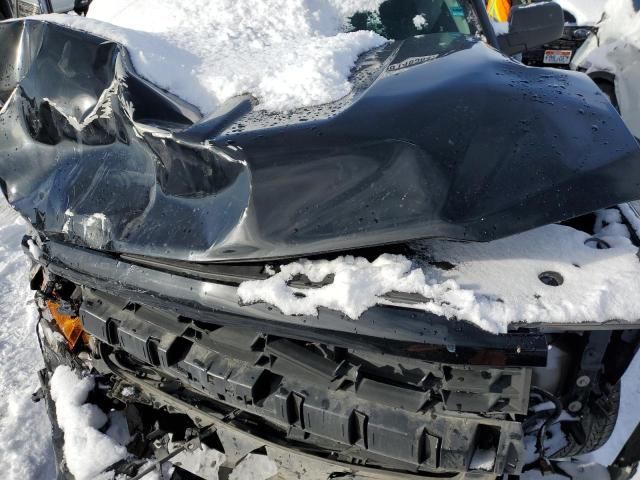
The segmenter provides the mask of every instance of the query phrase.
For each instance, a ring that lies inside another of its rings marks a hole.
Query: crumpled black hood
[[[97,249],[194,261],[244,260],[296,256],[432,237],[487,241],[640,197],[640,149],[600,90],[583,75],[558,70],[529,68],[509,59],[483,43],[455,34],[429,35],[391,43],[363,56],[355,73],[353,94],[335,103],[283,114],[260,111],[250,96],[229,100],[216,114],[204,119],[194,108],[145,81],[133,71],[124,48],[112,42],[45,22],[26,20],[0,24],[0,184],[10,202],[45,235]]]

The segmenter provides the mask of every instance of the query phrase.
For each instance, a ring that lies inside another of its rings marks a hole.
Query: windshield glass
[[[465,0],[387,0],[380,5],[378,12],[360,12],[351,17],[351,24],[355,30],[372,30],[389,39],[402,39],[418,35],[449,32],[470,35],[476,33],[474,14],[470,3]]]

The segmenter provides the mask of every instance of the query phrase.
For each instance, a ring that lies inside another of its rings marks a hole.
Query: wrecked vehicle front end
[[[640,197],[640,148],[608,101],[588,79],[574,73],[526,68],[469,35],[442,33],[391,42],[362,56],[354,73],[352,94],[336,102],[283,114],[261,111],[250,96],[234,98],[209,117],[137,75],[121,45],[53,24],[28,20],[0,25],[0,56],[4,75],[0,77],[0,184],[7,199],[34,227],[23,246],[33,262],[32,283],[41,314],[38,332],[47,368],[42,374],[45,399],[55,411],[47,386],[57,365],[69,365],[96,378],[95,402],[125,415],[131,437],[127,457],[104,468],[133,477],[146,469],[146,459],[170,456],[169,442],[193,449],[197,442],[225,454],[216,471],[228,473],[246,455],[269,455],[283,478],[490,478],[551,466],[549,459],[592,451],[607,439],[616,420],[620,379],[637,348],[637,322],[632,308],[618,310],[625,318],[594,318],[592,309],[568,323],[541,316],[540,321],[490,323],[476,310],[452,312],[449,297],[431,298],[410,289],[379,293],[377,303],[356,316],[320,304],[313,313],[283,313],[288,308],[265,301],[242,301],[241,285],[273,278],[295,260],[348,254],[371,261],[390,251],[441,273],[444,285],[465,284],[464,273],[442,247],[456,241],[493,242],[541,227],[574,239],[594,251],[622,251],[635,259],[637,214],[627,203]],[[536,271],[529,301],[544,306],[533,314],[552,311],[545,289],[568,287],[596,260],[589,256],[584,264],[564,259],[569,271]],[[300,300],[331,284],[337,273],[319,279],[296,274],[284,282]],[[637,282],[634,267],[610,272]],[[545,446],[552,429],[565,442]],[[494,295],[491,311],[508,301]],[[621,203],[607,214],[592,213]],[[62,446],[63,427],[55,431]]]
[[[547,465],[550,459],[568,457],[593,450],[605,442],[615,425],[620,391],[619,380],[634,355],[638,340],[637,324],[617,323],[603,325],[525,325],[498,336],[468,324],[411,308],[412,296],[391,294],[386,298],[406,306],[381,305],[368,309],[356,322],[341,313],[321,307],[317,316],[288,316],[266,304],[238,305],[237,285],[245,278],[269,277],[260,266],[216,265],[195,268],[110,255],[50,241],[37,254],[32,283],[42,312],[39,332],[49,372],[70,361],[81,371],[91,370],[98,378],[109,400],[102,404],[126,414],[134,439],[129,445],[131,452],[153,452],[161,459],[163,450],[152,446],[158,434],[189,440],[194,434],[205,444],[225,454],[224,472],[250,454],[265,454],[276,463],[282,478],[293,478],[305,471],[313,478],[333,478],[342,475],[364,478],[462,478],[493,478]],[[292,283],[304,292],[320,287],[302,278]],[[113,466],[115,472],[127,472],[141,464],[132,461]],[[78,336],[68,335],[66,341],[56,331],[71,331],[69,321],[80,328]]]

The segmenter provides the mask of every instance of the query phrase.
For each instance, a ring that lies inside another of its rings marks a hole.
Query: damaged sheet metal
[[[96,249],[192,261],[246,260],[296,256],[432,237],[480,241],[491,240],[640,197],[640,153],[638,145],[609,103],[592,82],[578,73],[524,67],[476,39],[452,33],[426,35],[388,44],[363,56],[353,76],[353,93],[336,103],[284,113],[259,111],[250,96],[230,100],[209,117],[139,77],[132,69],[125,49],[116,43],[43,21],[27,20],[0,23],[0,184],[10,203],[47,236]]]

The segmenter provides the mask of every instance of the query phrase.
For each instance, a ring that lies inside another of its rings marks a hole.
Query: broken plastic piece
[[[84,331],[79,317],[61,312],[61,304],[51,300],[47,300],[46,303],[53,319],[66,340],[70,350],[74,350],[79,340],[84,344],[88,344],[88,336]]]

